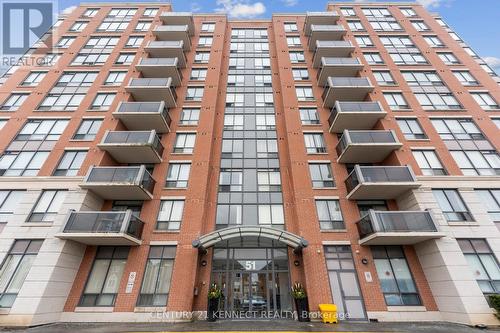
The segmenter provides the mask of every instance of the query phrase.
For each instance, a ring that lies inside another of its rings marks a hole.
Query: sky
[[[500,0],[416,0],[431,11],[440,13],[449,26],[495,70],[500,74]],[[326,7],[327,0],[171,0],[174,11],[191,11],[195,13],[226,12],[230,17],[242,19],[251,18],[269,18],[274,13],[302,12],[311,11],[323,11]],[[63,10],[79,4],[80,0],[59,0],[59,10]],[[83,0],[85,2],[120,1],[116,0]],[[157,0],[130,0],[141,2],[161,2]],[[356,2],[363,2],[366,0],[352,0]],[[395,2],[400,0],[391,0]]]

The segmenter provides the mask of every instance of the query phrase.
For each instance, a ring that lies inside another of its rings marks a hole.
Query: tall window
[[[209,36],[200,36],[198,43],[198,46],[201,47],[211,47],[213,42],[213,37]]]
[[[311,154],[316,153],[326,153],[326,148],[324,140],[323,135],[322,133],[304,133],[304,137],[306,149],[307,153]]]
[[[416,306],[421,305],[420,298],[405,256],[402,247],[398,246],[372,246],[371,248],[377,273],[387,306]]]
[[[182,110],[180,122],[181,125],[197,125],[199,120],[200,110],[199,108],[183,108]]]
[[[382,58],[378,52],[365,52],[367,53],[363,53],[363,55],[365,58],[368,64],[375,65],[385,64]]]
[[[137,306],[166,306],[169,293],[174,262],[176,249],[174,246],[151,246],[150,249],[147,261],[140,293],[137,303]]]
[[[152,22],[150,21],[138,21],[138,22],[134,30],[138,32],[140,31],[143,32],[147,31],[151,28]]]
[[[300,47],[301,45],[300,37],[290,36],[288,37],[286,37],[288,47]]]
[[[114,62],[118,65],[131,65],[136,55],[136,53],[120,53],[116,61]]]
[[[309,169],[313,188],[317,188],[334,187],[335,185],[330,164],[328,163],[309,163]]]
[[[482,109],[489,110],[493,110],[500,109],[499,105],[488,92],[472,92],[471,94],[475,101],[479,104]]]
[[[356,36],[355,39],[357,44],[361,47],[372,47],[374,46],[373,42],[370,38],[369,36]]]
[[[257,172],[257,183],[259,192],[277,192],[281,191],[281,179],[279,169],[269,169],[267,170],[263,169],[259,169]]]
[[[197,51],[195,55],[194,63],[208,63],[210,58],[210,52],[202,51]]]
[[[0,176],[36,176],[50,153],[51,152],[45,151],[25,151],[19,152],[6,152],[1,156],[0,161]]]
[[[13,93],[1,104],[0,109],[2,111],[15,111],[22,105],[24,101],[28,98],[29,94],[23,93]]]
[[[470,72],[465,70],[466,71],[453,71],[454,76],[459,80],[462,85],[467,86],[472,86],[479,85],[479,83],[476,79]]]
[[[108,110],[113,102],[116,95],[116,93],[98,93],[92,103],[91,108],[93,110]]]
[[[72,37],[64,36],[56,43],[55,47],[60,48],[68,48],[73,42],[76,38],[77,37]]]
[[[58,213],[66,196],[67,192],[66,190],[43,190],[36,203],[27,221],[30,222],[52,222]]]
[[[204,81],[206,78],[207,73],[207,69],[205,68],[193,68],[191,72],[190,80],[200,81]]]
[[[312,87],[305,87],[301,86],[295,88],[296,92],[297,98],[299,101],[314,101],[315,99],[313,93]]]
[[[316,208],[321,230],[326,230],[343,229],[345,228],[339,202],[338,200],[324,199],[316,200]]]
[[[204,88],[202,87],[188,87],[186,97],[185,96],[186,101],[201,101],[203,97],[204,92]]]
[[[173,200],[162,200],[161,203],[160,208],[157,219],[157,223],[156,230],[179,230],[182,219],[184,206],[184,200],[177,199]]]
[[[83,140],[90,141],[94,140],[97,133],[102,123],[102,119],[83,119],[77,131],[73,137],[73,139],[78,140]]]
[[[169,165],[167,177],[166,182],[166,188],[187,188],[190,170],[191,163],[170,163]]]
[[[98,12],[100,8],[87,8],[83,14],[82,15],[83,17],[87,17],[90,18],[95,16]]]
[[[129,251],[129,247],[121,246],[102,246],[97,249],[96,256],[83,293],[81,297],[79,305],[92,307],[99,306],[114,306],[119,287],[128,256]]]
[[[305,61],[305,59],[304,52],[300,51],[290,51],[289,54],[289,56],[291,63],[304,63]]]
[[[173,152],[176,153],[192,154],[194,149],[196,134],[194,133],[177,133],[176,139]]]
[[[279,204],[273,204],[269,205],[258,205],[258,224],[284,224],[284,220],[283,205]]]
[[[41,82],[47,73],[48,72],[36,71],[32,71],[24,80],[21,84],[23,86],[36,86]]]
[[[127,74],[127,72],[123,71],[110,71],[104,83],[104,85],[107,85],[118,86],[122,84]]]
[[[484,294],[496,294],[500,293],[500,271],[497,259],[485,239],[457,239],[458,243],[480,288]]]
[[[397,118],[397,122],[406,139],[408,140],[412,140],[427,139],[427,137],[416,118]]]
[[[202,22],[201,31],[204,32],[214,32],[215,28],[215,23],[211,23],[204,22],[203,24]]]
[[[296,22],[284,22],[284,28],[285,32],[296,32],[298,31],[298,27]]]
[[[300,118],[303,126],[304,125],[315,125],[320,123],[319,116],[316,108],[299,108]]]
[[[379,85],[396,85],[396,82],[389,71],[374,71],[373,74],[376,80]]]
[[[482,202],[485,206],[492,221],[500,228],[500,189],[476,189],[475,191],[479,196]]]
[[[81,167],[82,164],[86,156],[87,152],[86,150],[82,151],[78,151],[68,150],[70,151],[65,151],[55,171],[54,172],[54,176],[76,176]]]
[[[297,81],[305,80],[309,80],[309,74],[307,68],[292,68],[292,72],[294,80]]]
[[[433,193],[442,211],[445,218],[448,222],[452,222],[473,221],[473,218],[464,202],[463,201],[458,191],[454,189],[432,189]]]
[[[413,150],[412,152],[423,175],[447,175],[446,171],[442,165],[434,150]]]
[[[441,52],[443,53],[438,53],[439,58],[446,64],[449,65],[460,64],[460,62],[453,53],[449,52]]]
[[[0,190],[0,231],[1,233],[2,225],[6,224],[10,216],[12,215],[22,199],[25,192],[24,190]]]
[[[394,93],[384,92],[383,94],[385,99],[389,105],[389,107],[393,110],[406,110],[410,108],[407,102],[402,93]]]
[[[445,46],[441,40],[436,36],[423,36],[424,40],[426,41],[429,46],[434,47],[443,47]]]
[[[157,8],[146,8],[144,11],[143,16],[148,17],[153,17],[157,15],[159,9]]]
[[[0,269],[0,308],[11,308],[29,272],[41,246],[44,240],[30,240],[24,239],[22,240],[16,240],[10,249]]]

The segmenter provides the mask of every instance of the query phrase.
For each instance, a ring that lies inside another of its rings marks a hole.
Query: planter
[[[299,322],[309,322],[310,320],[309,315],[309,311],[308,300],[306,296],[305,298],[295,299],[295,304],[297,313],[297,317]]]
[[[219,305],[219,298],[213,298],[208,300],[208,306],[207,317],[207,321],[211,322],[215,322],[217,318],[216,315]]]

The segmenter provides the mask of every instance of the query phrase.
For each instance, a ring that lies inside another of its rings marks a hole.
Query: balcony
[[[360,245],[411,245],[432,239],[443,238],[445,234],[438,231],[431,215],[429,211],[378,211],[370,210],[369,213],[356,223],[360,237]]]
[[[317,40],[315,45],[313,63],[313,67],[316,68],[320,67],[321,63],[321,59],[324,57],[349,57],[355,48],[350,41],[344,41],[322,40]]]
[[[176,107],[176,95],[175,90],[172,86],[172,78],[132,78],[129,83],[125,88],[126,91],[132,95],[135,101],[164,101],[167,108]]]
[[[340,16],[337,12],[331,11],[326,12],[307,12],[304,27],[304,34],[308,37],[311,33],[311,25],[332,25],[336,24]]]
[[[193,36],[195,31],[194,26],[193,16],[191,12],[167,12],[165,11],[160,14],[160,18],[163,24],[168,25],[188,25],[189,36]]]
[[[405,192],[420,187],[420,184],[416,182],[416,179],[410,167],[406,166],[365,166],[355,165],[354,169],[345,181],[347,192],[347,199],[352,200],[391,199],[395,199]]]
[[[377,163],[383,161],[390,154],[394,151],[399,149],[403,146],[398,140],[393,130],[388,130],[360,131],[354,130],[345,130],[336,148],[338,158],[337,163]]]
[[[67,217],[63,228],[61,232],[55,235],[57,238],[69,240],[88,245],[98,245],[129,246],[140,245],[144,222],[132,214],[131,210],[125,211],[70,211]]]
[[[379,102],[336,102],[329,117],[330,132],[335,133],[342,133],[345,129],[362,130],[372,129],[379,120],[384,118],[386,114]]]
[[[311,25],[311,31],[308,43],[308,47],[310,51],[314,51],[316,48],[316,41],[321,40],[341,40],[346,33],[346,31],[344,27],[340,25]]]
[[[318,72],[317,81],[318,79],[318,85],[325,86],[328,77],[353,77],[357,76],[358,72],[363,69],[364,66],[358,58],[328,57],[322,57],[320,69],[321,68]]]
[[[136,69],[141,72],[143,77],[148,78],[163,78],[168,77],[172,78],[172,86],[180,86],[182,79],[182,75],[179,69],[178,58],[141,58],[140,62],[136,65]]]
[[[158,133],[166,133],[170,132],[170,128],[171,120],[164,102],[122,102],[113,114],[114,118],[118,119],[130,130],[154,130]]]
[[[188,26],[186,25],[161,25],[156,27],[153,31],[153,35],[155,36],[157,41],[182,41],[183,45],[184,51],[189,51],[191,46],[191,40],[189,35]]]
[[[374,88],[369,79],[365,77],[328,77],[323,94],[324,107],[332,108],[337,101],[364,101],[368,94],[372,92]]]
[[[149,42],[145,48],[145,51],[149,53],[151,57],[160,58],[178,58],[178,66],[183,69],[186,65],[186,59],[184,53],[184,42],[180,41],[153,41]]]
[[[118,167],[96,166],[92,166],[88,172],[83,182],[79,187],[92,191],[102,198],[108,200],[148,200],[152,199],[152,195],[155,184],[155,181],[146,169],[144,165],[140,166],[122,166]]]
[[[107,131],[98,146],[102,150],[107,152],[119,163],[160,163],[162,160],[162,156],[164,149],[156,132],[153,130],[151,131]]]

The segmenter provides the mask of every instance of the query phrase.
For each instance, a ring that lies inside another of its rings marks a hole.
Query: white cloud
[[[299,1],[297,0],[281,0],[283,4],[287,7],[292,7],[297,5]]]
[[[248,1],[240,0],[217,0],[216,3],[219,7],[215,9],[216,12],[227,13],[230,17],[239,18],[253,18],[263,14],[266,12],[266,8],[262,2],[249,3]]]
[[[202,7],[199,3],[195,2],[192,2],[190,6],[191,13],[192,12],[197,12],[201,11]]]
[[[78,6],[72,6],[68,7],[62,10],[61,13],[61,14],[65,14],[67,15],[72,13],[77,7]]]
[[[443,5],[448,6],[452,5],[450,4],[455,0],[417,0],[418,3],[429,9],[432,8],[437,8]]]
[[[493,68],[498,69],[500,70],[500,58],[489,56],[491,57],[484,57],[482,58],[489,66]]]

